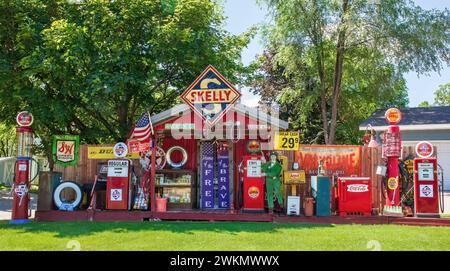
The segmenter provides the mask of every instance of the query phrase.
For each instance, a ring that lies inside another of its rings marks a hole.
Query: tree
[[[443,84],[438,87],[434,94],[435,94],[435,104],[440,105],[446,106],[450,105],[450,83],[446,83],[448,84]]]
[[[449,62],[450,34],[447,30],[450,26],[450,15],[448,11],[424,10],[407,0],[398,1],[394,0],[379,1],[349,0],[332,1],[324,0],[262,0],[270,7],[275,23],[265,31],[268,47],[277,49],[277,55],[274,61],[285,68],[284,75],[300,81],[305,72],[310,83],[305,82],[294,90],[302,92],[301,96],[308,101],[305,105],[312,104],[311,100],[320,104],[320,114],[324,143],[335,144],[342,104],[347,104],[344,86],[346,78],[352,81],[352,75],[348,69],[367,59],[375,60],[381,58],[376,63],[385,71],[390,70],[390,79],[394,77],[397,87],[403,80],[401,73],[413,70],[420,74],[429,71],[440,71],[444,61]],[[357,95],[360,82],[354,82],[353,89],[353,95]],[[371,96],[375,95],[378,90],[373,87]],[[359,71],[364,71],[364,67],[359,67]],[[311,84],[309,89],[305,85]],[[305,70],[301,67],[310,67]]]
[[[0,157],[8,157],[15,156],[16,154],[16,133],[15,128],[14,126],[6,125],[2,123],[0,123]]]
[[[12,120],[19,109],[27,109],[35,115],[35,131],[42,138],[44,152],[50,154],[51,136],[57,134],[80,134],[83,143],[109,143],[125,139],[140,114],[145,110],[156,113],[166,109],[178,101],[177,97],[208,64],[212,64],[234,82],[245,70],[240,61],[240,53],[249,41],[253,31],[237,36],[232,35],[223,29],[224,19],[221,6],[214,1],[202,0],[171,1],[175,9],[168,8],[159,0],[90,0],[73,3],[63,0],[52,0],[44,4],[38,0],[1,2],[0,13],[9,15],[0,19],[2,51],[1,59],[6,59],[2,65],[0,82],[6,82],[0,89],[0,97],[4,102],[0,114],[3,119]]]
[[[431,106],[428,101],[423,101],[417,106],[422,107],[430,107]]]

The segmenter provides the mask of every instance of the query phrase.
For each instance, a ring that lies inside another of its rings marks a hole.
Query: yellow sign
[[[113,151],[113,147],[109,147],[88,147],[88,159],[113,159],[117,158],[114,155]],[[125,157],[127,158],[132,159],[139,159],[139,153],[128,153],[129,154]]]
[[[392,177],[388,179],[388,188],[391,190],[396,190],[398,187],[398,181],[396,177]]]
[[[300,148],[300,133],[298,132],[277,132],[275,133],[274,144],[274,149],[277,150],[289,150],[298,151]]]
[[[287,184],[306,183],[306,175],[304,170],[297,170],[295,171],[284,171],[284,183]]]

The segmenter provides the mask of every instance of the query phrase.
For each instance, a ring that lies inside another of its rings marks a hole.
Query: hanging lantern
[[[379,147],[379,145],[377,141],[376,140],[376,132],[373,128],[371,134],[371,139],[368,145],[369,148],[375,148]]]
[[[376,140],[376,132],[369,123],[366,127],[366,129],[363,139],[364,146],[366,146],[370,148],[375,148],[380,146]],[[370,128],[370,133],[369,131]]]

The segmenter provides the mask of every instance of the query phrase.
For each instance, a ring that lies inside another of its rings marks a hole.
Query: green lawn
[[[324,225],[302,224],[246,223],[216,222],[141,222],[93,223],[87,222],[65,223],[38,223],[34,222],[27,225],[10,225],[3,220],[0,224],[0,250],[68,250],[71,245],[79,242],[81,250],[244,250],[248,251],[259,250],[368,250],[379,244],[381,250],[450,250],[450,227],[419,227],[388,225]]]

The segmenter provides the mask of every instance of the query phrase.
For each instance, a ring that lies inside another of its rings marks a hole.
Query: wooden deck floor
[[[59,221],[142,221],[150,219],[172,220],[191,221],[231,221],[254,222],[294,223],[340,224],[392,224],[422,226],[450,226],[450,218],[425,218],[403,217],[371,216],[369,217],[358,216],[352,217],[341,217],[337,216],[321,217],[287,216],[274,214],[270,215],[266,213],[257,214],[236,212],[193,211],[165,212],[135,211],[76,211],[72,212],[56,211],[36,211],[35,221],[50,221],[54,222]]]

